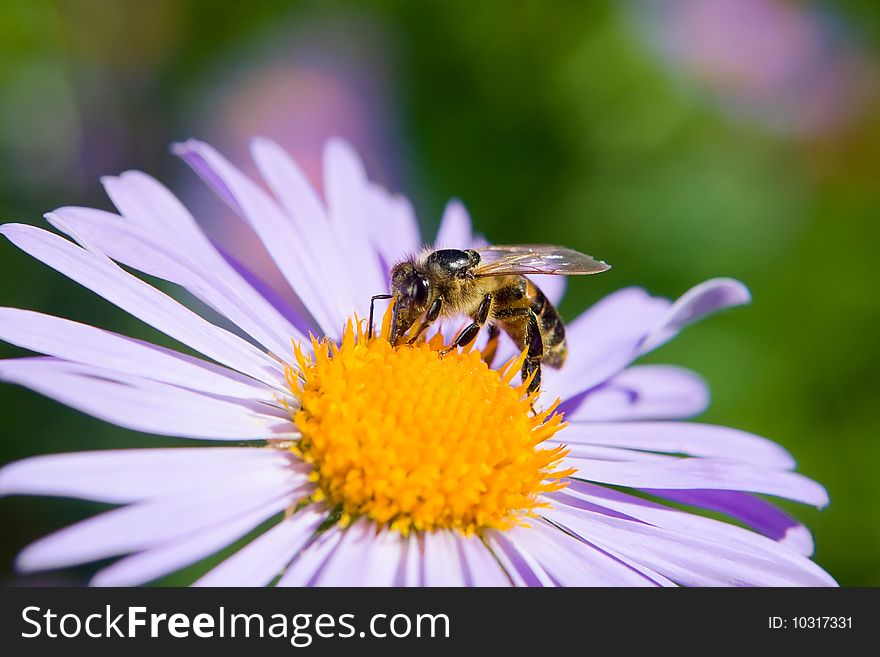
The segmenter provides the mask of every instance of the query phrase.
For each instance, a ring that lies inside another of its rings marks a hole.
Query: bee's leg
[[[525,339],[528,348],[526,357],[523,363],[522,372],[523,381],[534,372],[534,375],[527,389],[527,393],[531,393],[540,387],[541,380],[541,371],[540,360],[544,354],[544,348],[543,339],[539,327],[537,315],[529,308],[529,318],[526,326]]]
[[[516,308],[497,312],[496,319],[515,319],[515,321],[525,323],[523,334],[523,345],[527,351],[522,367],[522,377],[524,381],[534,373],[533,377],[527,389],[527,393],[532,393],[540,386],[541,378],[541,371],[540,362],[544,354],[544,346],[537,315],[529,308]]]
[[[491,367],[496,355],[500,330],[497,324],[491,323],[488,327],[488,341],[486,346],[483,351],[482,360],[490,367]]]
[[[476,312],[472,318],[473,322],[462,330],[454,342],[444,349],[439,352],[441,356],[445,355],[454,349],[460,347],[465,346],[475,339],[480,329],[487,320],[492,301],[492,294],[486,294],[480,304]]]
[[[371,297],[370,310],[369,314],[368,327],[368,339],[372,339],[373,331],[373,327],[374,305],[375,301],[381,299],[389,299],[393,296],[389,294],[379,294]]]
[[[541,379],[541,368],[539,360],[530,360],[527,357],[523,364],[522,373],[522,379],[525,380],[534,372],[534,376],[529,384],[527,390],[527,394],[530,394],[540,387]]]
[[[408,344],[413,344],[418,338],[439,316],[441,312],[443,303],[442,297],[438,297],[434,299],[416,333],[409,339]]]

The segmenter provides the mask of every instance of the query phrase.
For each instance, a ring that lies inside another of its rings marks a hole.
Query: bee
[[[484,325],[488,326],[490,342],[485,353],[489,363],[496,347],[499,330],[503,330],[526,355],[522,367],[523,380],[533,375],[527,392],[537,390],[541,380],[541,364],[558,369],[564,364],[567,352],[564,324],[558,312],[540,289],[527,275],[584,275],[607,271],[610,266],[587,255],[565,247],[545,245],[526,245],[506,246],[495,245],[484,248],[460,250],[456,249],[426,250],[393,266],[390,273],[390,294],[373,295],[370,306],[369,331],[372,337],[373,305],[377,299],[394,299],[389,341],[396,346],[421,317],[421,322],[407,341],[413,344],[429,326],[439,318],[457,314],[468,315],[472,321],[440,355],[471,343]]]

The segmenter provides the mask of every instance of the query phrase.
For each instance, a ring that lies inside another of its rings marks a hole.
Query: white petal
[[[561,370],[556,371],[546,367],[542,375],[542,384],[545,394],[551,398],[560,397],[565,400],[593,387],[620,372],[637,356],[643,339],[664,317],[671,304],[668,300],[651,296],[640,288],[625,288],[605,297],[566,326],[566,334],[569,351],[566,363]]]
[[[473,237],[471,219],[464,205],[459,201],[454,199],[448,202],[445,208],[434,245],[435,249],[449,248],[454,249],[464,249],[472,247]]]
[[[612,490],[582,482],[574,482],[565,492],[551,495],[555,503],[577,508],[578,504],[577,500],[583,500],[589,503],[652,525],[697,536],[759,554],[766,553],[780,555],[785,558],[790,552],[790,548],[782,543],[743,528],[724,522],[659,505]]]
[[[659,452],[676,453],[702,457],[723,458],[766,467],[790,469],[796,464],[790,454],[779,445],[762,437],[740,430],[722,426],[690,422],[627,422],[589,423],[574,422],[554,437],[560,442],[579,445],[583,444]]]
[[[325,514],[306,508],[283,520],[221,563],[195,582],[194,586],[264,586],[270,583],[284,568],[313,535],[320,524],[325,518]]]
[[[448,531],[425,532],[424,539],[424,564],[425,586],[457,587],[466,585],[465,574],[465,567],[457,548],[456,541],[452,533]]]
[[[139,171],[129,171],[116,178],[101,179],[109,195],[121,213],[132,222],[140,224],[155,234],[175,235],[174,243],[178,244],[219,283],[231,290],[232,295],[240,301],[239,306],[243,312],[248,312],[255,321],[262,321],[283,342],[302,333],[265,298],[220,254],[183,205],[168,189],[151,177]],[[275,353],[283,354],[283,350]]]
[[[273,386],[283,385],[283,371],[278,363],[246,341],[208,322],[160,291],[125,271],[105,257],[86,250],[52,233],[30,226],[18,224],[3,224],[0,231],[18,247],[59,272],[98,294],[127,312],[210,358],[231,368]]]
[[[401,195],[393,195],[377,184],[368,183],[365,194],[365,208],[371,242],[386,270],[408,255],[414,254],[422,247],[423,243],[414,211],[408,199]]]
[[[494,531],[488,533],[485,537],[486,542],[513,583],[516,587],[531,586],[542,586],[553,587],[557,584],[546,572],[532,555],[526,550],[520,550],[510,539],[507,532]]]
[[[706,539],[702,536],[665,529],[643,523],[585,510],[569,510],[565,507],[557,507],[546,514],[549,518],[592,543],[615,550],[640,563],[667,576],[680,584],[694,586],[780,586],[791,585],[822,586],[833,585],[833,581],[819,567],[790,549],[781,554],[769,550],[762,553]]]
[[[644,489],[647,493],[683,504],[719,512],[742,522],[761,534],[779,542],[805,556],[811,556],[814,551],[814,541],[808,529],[800,522],[777,506],[752,494],[734,491],[650,489]]]
[[[581,443],[574,439],[570,441],[565,440],[565,433],[558,441],[555,436],[548,444],[549,446],[564,445],[568,452],[567,456],[572,460],[595,459],[601,461],[636,462],[666,462],[673,461],[678,457],[633,449],[601,446]]]
[[[134,430],[163,435],[224,440],[242,440],[292,437],[297,433],[289,417],[279,417],[280,412],[265,404],[214,397],[131,375],[51,358],[0,359],[0,380],[21,385],[95,417]]]
[[[479,537],[473,536],[466,537],[458,536],[456,539],[465,569],[465,577],[467,585],[479,587],[489,587],[510,586],[511,582],[489,548],[483,543]]]
[[[752,300],[748,288],[739,281],[729,278],[717,278],[708,280],[692,288],[673,303],[663,320],[646,336],[642,345],[642,354],[653,350],[677,334],[684,326],[718,310],[746,304]]]
[[[247,399],[274,400],[274,394],[266,386],[226,368],[152,344],[65,319],[31,311],[12,308],[0,308],[0,339],[23,348],[69,361],[130,374],[198,391]]]
[[[229,476],[250,473],[298,467],[291,453],[269,448],[244,447],[200,447],[90,451],[38,456],[11,463],[0,469],[0,495],[18,494],[67,496],[109,503],[126,503],[146,500],[151,498],[179,496],[189,490],[211,485]]]
[[[118,211],[132,222],[151,229],[156,233],[172,235],[189,250],[211,251],[210,243],[193,217],[173,193],[155,179],[142,172],[134,170],[125,172],[117,176],[106,176],[101,178],[102,185]]]
[[[163,576],[197,562],[226,547],[261,523],[283,510],[290,503],[287,498],[273,500],[253,510],[197,533],[119,560],[96,573],[90,583],[93,586],[136,586]]]
[[[320,586],[392,586],[402,564],[406,542],[397,532],[382,530],[377,533],[375,525],[367,520],[360,520],[346,531],[339,545],[322,571],[316,583]]]
[[[350,279],[357,299],[367,299],[374,294],[384,292],[387,288],[387,280],[371,238],[367,200],[368,184],[363,164],[351,145],[340,139],[331,139],[325,145],[323,159],[323,176],[325,197],[339,247],[348,261],[348,268],[358,274]]]
[[[180,497],[167,497],[111,510],[55,532],[31,544],[21,552],[16,562],[17,567],[24,572],[64,567],[145,549],[204,530],[281,498],[291,502],[291,495],[303,479],[299,475],[278,470],[227,478],[220,487],[209,488]]]
[[[288,217],[271,197],[209,145],[193,140],[175,145],[175,152],[196,170],[217,192],[232,194],[233,206],[255,231],[281,273],[318,323],[322,334],[338,338],[347,316],[336,309],[335,301],[327,296],[318,271],[313,266],[313,256]]]
[[[251,141],[251,154],[262,176],[283,207],[295,229],[297,237],[306,248],[302,256],[308,266],[318,273],[329,302],[334,302],[335,313],[339,316],[348,316],[360,300],[356,299],[350,281],[350,263],[347,263],[339,247],[324,204],[304,174],[289,155],[275,143],[265,138],[256,138]]]
[[[821,507],[827,504],[829,497],[821,485],[799,474],[788,471],[760,468],[753,465],[718,459],[700,458],[684,458],[658,462],[623,462],[603,461],[592,459],[566,458],[562,462],[579,468],[576,476],[580,479],[633,488],[711,489],[736,490],[778,496]]]
[[[543,381],[544,391],[552,398],[569,399],[606,381],[621,371],[635,359],[675,336],[684,326],[718,310],[749,302],[748,290],[740,283],[732,279],[712,279],[694,287],[672,304],[663,299],[653,298],[638,288],[627,288],[605,298],[572,322],[567,331],[569,354],[566,364],[559,372],[549,371]]]
[[[536,562],[540,564],[543,570],[562,586],[653,586],[657,584],[641,573],[622,562],[588,544],[580,542],[543,520],[535,520],[527,527],[517,527],[505,533],[510,541],[521,553],[528,552]]]
[[[404,549],[404,564],[395,581],[395,585],[405,587],[418,587],[424,585],[423,561],[422,554],[421,537],[412,533],[405,542]]]
[[[684,368],[660,365],[641,365],[629,367],[605,383],[564,403],[562,408],[568,421],[599,422],[633,420],[681,419],[697,415],[705,410],[709,403],[709,390],[704,380],[696,374]]]
[[[277,586],[284,587],[291,587],[313,585],[316,581],[343,537],[344,530],[340,530],[336,527],[331,527],[319,535],[307,546],[301,549],[293,561],[278,581]]]
[[[140,225],[108,212],[87,208],[65,207],[46,215],[50,222],[61,230],[81,239],[114,260],[147,274],[179,285],[224,316],[262,345],[277,355],[290,359],[292,355],[291,339],[303,341],[306,337],[252,289],[211,246],[210,256],[202,249],[195,249],[171,235],[156,232],[155,228]]]

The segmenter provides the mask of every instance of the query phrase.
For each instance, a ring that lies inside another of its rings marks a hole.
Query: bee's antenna
[[[388,299],[392,298],[392,294],[379,294],[371,297],[370,310],[369,314],[368,327],[368,339],[372,339],[373,331],[373,327],[374,305],[375,301],[381,299]]]

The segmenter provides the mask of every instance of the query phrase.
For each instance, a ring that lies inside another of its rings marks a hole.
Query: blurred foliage
[[[265,2],[5,1],[0,18],[0,208],[2,219],[38,223],[41,213],[63,204],[110,206],[100,193],[98,175],[142,168],[174,187],[194,185],[191,174],[168,154],[168,142],[189,136],[206,136],[218,88],[265,64],[266,56],[309,58],[287,48],[313,30],[330,35],[321,48],[356,54],[358,38],[385,51],[390,86],[382,112],[393,125],[383,148],[394,155],[365,153],[370,168],[394,188],[412,196],[427,235],[432,233],[448,196],[464,200],[480,231],[496,242],[559,242],[611,261],[615,269],[596,279],[571,282],[562,310],[568,318],[613,289],[635,284],[670,297],[711,276],[734,276],[753,291],[754,305],[707,319],[649,358],[694,368],[708,380],[715,399],[703,419],[766,435],[792,450],[802,472],[827,486],[832,502],[824,511],[790,507],[815,532],[817,561],[845,585],[880,585],[880,477],[880,416],[878,262],[880,187],[880,120],[876,89],[866,89],[850,118],[820,133],[791,135],[769,129],[758,120],[726,112],[706,84],[662,56],[646,30],[642,3],[436,2],[307,3]],[[0,387],[0,460],[75,449],[174,444],[105,425],[17,387]],[[165,339],[5,244],[0,245],[0,304],[38,309],[165,343]],[[18,497],[0,504],[4,537],[0,566],[9,578],[14,554],[29,540],[93,511],[95,504]],[[829,23],[877,80],[880,5],[867,1],[795,4]],[[92,570],[85,568],[36,581],[75,581]],[[341,32],[327,29],[338,22],[350,26]],[[3,345],[0,356],[19,353]]]

